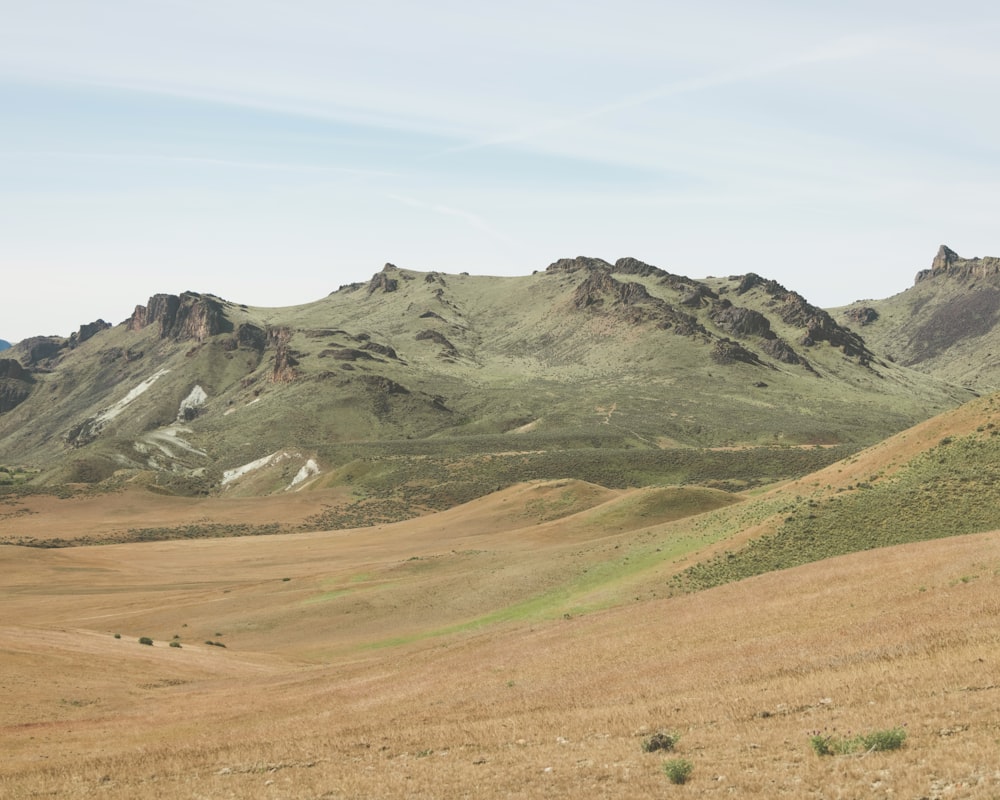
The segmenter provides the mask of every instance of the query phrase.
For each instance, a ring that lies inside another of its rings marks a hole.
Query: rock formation
[[[274,366],[270,380],[274,383],[286,383],[294,381],[298,376],[299,361],[296,353],[291,349],[290,344],[292,333],[289,327],[272,327],[267,330],[268,345],[275,347]]]
[[[393,277],[391,273],[398,272],[398,268],[394,265],[390,263],[386,263],[381,272],[375,274],[369,282],[366,295],[370,296],[377,291],[384,293],[391,293],[398,289],[399,282],[397,277]]]
[[[69,347],[75,347],[85,342],[101,331],[111,328],[113,326],[102,319],[98,319],[92,323],[81,325],[78,331],[72,334],[69,339]]]
[[[1000,275],[1000,258],[992,257],[965,259],[960,256],[954,251],[942,244],[932,262],[931,268],[917,273],[914,283],[917,284],[923,281],[944,276],[956,277],[962,279],[993,277]]]
[[[214,298],[192,292],[185,292],[179,296],[166,294],[157,294],[151,297],[146,306],[137,305],[126,325],[130,331],[139,331],[153,324],[158,324],[160,338],[178,341],[195,339],[200,342],[214,335],[231,331],[233,326],[226,317],[222,303]]]
[[[777,302],[776,309],[778,315],[785,324],[801,329],[803,333],[800,342],[803,346],[810,347],[824,341],[842,350],[845,355],[858,357],[861,363],[867,363],[874,357],[862,338],[851,330],[840,325],[826,311],[808,303],[802,295],[788,290],[776,281],[764,279],[752,272],[738,279],[737,295],[741,295],[755,288],[760,288]]]

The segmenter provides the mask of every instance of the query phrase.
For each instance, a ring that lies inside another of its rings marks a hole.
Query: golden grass
[[[699,796],[995,798],[1000,790],[1000,534],[978,534],[843,557],[693,595],[640,601],[626,599],[633,579],[649,589],[675,569],[671,560],[640,574],[608,572],[615,608],[562,618],[558,603],[503,621],[468,622],[572,584],[584,571],[625,557],[649,537],[664,545],[670,525],[637,531],[642,518],[622,518],[625,532],[610,532],[585,520],[607,518],[615,506],[594,506],[558,522],[524,515],[555,504],[566,486],[551,486],[542,505],[537,487],[520,487],[468,507],[379,529],[243,539],[166,542],[44,551],[2,546],[0,650],[0,797],[92,796],[117,798],[646,797],[681,792]],[[867,732],[906,724],[909,738],[901,751],[820,758],[808,746],[812,730]],[[643,753],[642,738],[662,728],[682,734],[676,754]],[[691,760],[695,771],[683,788],[670,785],[661,764],[673,754]],[[619,493],[638,512],[650,509],[640,494]],[[155,638],[154,648],[136,643],[143,634]],[[587,490],[593,501],[617,499]],[[177,633],[183,647],[166,646]]]

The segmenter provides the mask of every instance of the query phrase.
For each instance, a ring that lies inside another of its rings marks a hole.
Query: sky
[[[1000,255],[1000,47],[1000,6],[994,2],[860,2],[616,0],[474,2],[378,0],[0,0],[0,338],[15,341],[34,335],[66,335],[98,317],[118,324],[153,293],[207,292],[247,305],[282,306],[316,301],[344,284],[367,280],[387,262],[410,269],[525,276],[565,256],[634,257],[690,278],[759,272],[826,308],[903,292],[944,242],[964,257]]]

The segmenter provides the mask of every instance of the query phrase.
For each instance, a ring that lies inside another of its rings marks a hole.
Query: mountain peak
[[[961,260],[959,255],[944,244],[941,244],[932,264],[931,270],[934,271],[947,269],[954,262]]]

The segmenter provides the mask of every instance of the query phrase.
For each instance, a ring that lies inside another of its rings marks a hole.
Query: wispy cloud
[[[163,154],[53,150],[33,150],[29,151],[0,151],[0,160],[9,160],[20,162],[28,158],[80,160],[115,162],[134,162],[231,168],[237,169],[304,173],[308,174],[325,173],[373,177],[399,177],[400,173],[388,170],[368,169],[344,166],[302,162],[279,162],[263,160],[245,160]]]
[[[455,208],[441,204],[424,202],[411,197],[397,194],[387,194],[386,198],[410,207],[444,216],[457,218],[472,228],[486,234],[499,241],[509,245],[514,244],[511,240],[496,230],[478,215],[472,212]]]
[[[575,127],[587,122],[670,97],[699,92],[759,79],[809,65],[832,61],[855,59],[881,51],[891,46],[891,39],[872,34],[839,38],[810,49],[758,62],[747,63],[709,74],[675,81],[604,104],[580,113],[553,119],[538,125],[523,127],[507,133],[446,149],[428,157],[432,158],[479,149],[527,142],[551,133]]]

